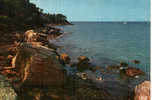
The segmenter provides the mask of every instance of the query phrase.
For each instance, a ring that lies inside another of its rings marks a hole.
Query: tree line
[[[41,26],[45,24],[64,24],[68,23],[66,16],[65,16],[62,14],[55,14],[43,13],[43,9],[42,9],[38,7],[34,4],[32,3],[28,0],[0,0],[0,30],[4,30],[7,29],[7,30],[20,29],[36,26]]]

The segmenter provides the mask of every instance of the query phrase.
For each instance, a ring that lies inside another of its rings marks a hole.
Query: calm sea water
[[[112,64],[116,64],[120,62],[120,61],[124,61],[127,62],[132,66],[140,68],[149,76],[150,68],[150,23],[146,22],[129,22],[126,24],[119,22],[74,22],[72,26],[66,26],[62,27],[67,34],[66,34],[61,38],[59,40],[58,44],[64,46],[64,48],[62,48],[60,52],[65,52],[69,54],[75,60],[78,56],[83,55],[88,56],[91,60],[94,63],[98,65],[104,66]],[[139,60],[141,63],[137,65],[131,63],[132,60]]]

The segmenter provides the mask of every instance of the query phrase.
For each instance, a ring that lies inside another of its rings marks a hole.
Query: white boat
[[[123,22],[123,24],[127,24],[127,22]]]

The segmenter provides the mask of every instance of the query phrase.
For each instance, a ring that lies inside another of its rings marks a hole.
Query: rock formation
[[[142,71],[138,68],[128,67],[130,68],[125,69],[125,72],[127,76],[131,77],[135,77],[137,75],[144,75],[144,72]]]
[[[88,61],[90,61],[88,57],[84,56],[79,56],[78,59],[77,68],[79,71],[83,71],[89,68],[90,66],[90,62]]]
[[[35,30],[29,30],[25,32],[25,41],[28,42],[36,41],[37,37],[37,33],[35,32],[33,31]]]
[[[135,93],[134,100],[150,100],[150,81],[144,81],[144,82],[136,86],[134,91]]]
[[[66,82],[66,78],[65,73],[63,67],[56,58],[56,54],[53,50],[40,45],[33,45],[30,43],[25,43],[21,44],[15,57],[16,57],[15,62],[14,60],[14,65],[17,71],[18,74],[19,72],[19,76],[21,79],[21,81],[27,84],[32,85],[62,85]]]
[[[61,53],[63,54],[60,54],[60,59],[63,64],[70,64],[70,60],[71,60],[69,56],[65,53]]]

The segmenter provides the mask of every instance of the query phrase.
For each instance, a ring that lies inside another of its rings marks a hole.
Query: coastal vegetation
[[[18,30],[23,30],[27,29],[31,27],[38,27],[42,26],[46,24],[69,24],[65,15],[61,14],[54,14],[44,13],[42,9],[38,7],[34,4],[32,3],[28,0],[0,0],[0,30],[3,31],[13,31],[17,29]]]

